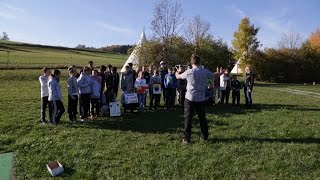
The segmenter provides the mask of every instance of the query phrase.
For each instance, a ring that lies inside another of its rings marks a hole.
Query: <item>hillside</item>
[[[90,60],[94,61],[95,66],[105,65],[110,64],[120,67],[124,63],[127,58],[127,55],[119,54],[113,54],[100,52],[63,47],[32,44],[23,43],[7,41],[0,41],[0,69],[36,69],[44,67],[44,66],[52,68],[65,68],[71,65],[83,66],[85,64]]]

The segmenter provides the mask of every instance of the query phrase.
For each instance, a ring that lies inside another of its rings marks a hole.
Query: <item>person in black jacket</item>
[[[166,63],[163,61],[161,61],[160,64],[160,70],[159,68],[161,79],[161,86],[163,94],[163,99],[166,104],[166,98],[165,94],[166,90],[164,83],[165,76],[168,74],[168,71],[166,67]]]
[[[112,72],[113,89],[114,95],[114,100],[116,100],[118,93],[119,85],[120,81],[120,77],[118,73],[117,72],[117,68],[115,67],[113,67]]]
[[[232,96],[232,108],[234,112],[235,110],[235,108],[240,106],[240,94],[241,84],[239,80],[237,80],[237,76],[235,75],[233,75],[233,78],[231,82]]]

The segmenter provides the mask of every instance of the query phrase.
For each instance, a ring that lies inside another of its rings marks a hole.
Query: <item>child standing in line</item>
[[[231,69],[227,68],[224,73],[220,76],[220,81],[221,97],[221,102],[223,105],[224,101],[225,100],[226,100],[226,104],[230,103],[229,102],[230,88],[231,84],[230,83],[230,79],[229,74],[230,70]]]
[[[68,92],[68,109],[69,119],[71,122],[75,122],[77,119],[77,115],[78,97],[78,87],[77,80],[76,75],[77,77],[77,73],[74,69],[70,69],[69,72],[69,79],[67,80]]]
[[[161,78],[159,70],[155,70],[153,75],[150,79],[149,83],[150,89],[150,105],[149,109],[152,110],[152,107],[155,110],[157,110],[159,105],[160,105],[161,92]],[[160,90],[159,93],[156,93],[156,90]]]
[[[237,80],[237,76],[235,75],[233,75],[233,79],[231,83],[232,95],[232,108],[233,112],[235,111],[236,107],[239,107],[240,105],[240,94],[241,84],[239,80]]]
[[[49,94],[48,89],[48,81],[49,77],[51,74],[51,70],[49,68],[45,68],[45,67],[41,70],[43,71],[43,75],[39,77],[39,80],[41,88],[41,116],[40,121],[41,123],[45,123],[47,122],[46,117],[46,109],[49,104],[48,98]]]
[[[164,81],[164,85],[166,89],[166,106],[167,110],[169,110],[174,106],[175,100],[176,95],[177,81],[176,77],[172,68],[168,68],[168,73],[165,77]]]
[[[146,92],[146,88],[148,88],[148,84],[147,86],[146,81],[144,78],[144,74],[141,70],[138,75],[138,77],[135,82],[135,85],[134,85],[137,91],[138,100],[139,106],[139,110],[142,111],[143,111],[145,106],[144,102],[145,104]]]
[[[94,70],[93,69],[90,83],[91,87],[91,95],[90,99],[91,107],[91,118],[93,118],[99,115],[100,113],[100,102],[99,102],[101,94],[101,77],[98,76],[99,72],[96,70]]]
[[[79,89],[79,99],[81,111],[80,110],[81,116],[81,122],[85,122],[87,119],[89,114],[90,104],[91,88],[90,83],[91,79],[90,81],[91,68],[90,68],[87,66],[86,65],[83,69],[83,71],[80,76],[77,80],[78,85]]]
[[[62,101],[61,102],[62,98],[61,88],[59,83],[60,75],[61,77],[61,72],[57,69],[55,69],[48,82],[49,98],[48,96],[49,104],[50,104],[49,107],[50,121],[53,125],[57,125],[59,122],[61,117],[65,111]]]
[[[186,88],[187,84],[187,80],[183,79],[179,79],[178,81],[178,85],[177,89],[178,93],[178,102],[181,106],[183,108],[181,108],[184,113],[184,105],[185,97],[187,89]],[[178,70],[179,70],[179,74],[182,74],[184,71],[184,69],[181,65]]]

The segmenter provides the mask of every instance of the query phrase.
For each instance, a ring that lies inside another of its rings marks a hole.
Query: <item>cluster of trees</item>
[[[10,39],[7,33],[6,32],[2,32],[2,37],[0,34],[0,40],[9,41]]]
[[[104,52],[109,53],[123,54],[127,54],[128,52],[132,51],[132,47],[134,46],[130,45],[114,45],[98,48],[86,46],[81,44],[80,44],[75,47],[76,49],[80,49],[96,51]]]
[[[181,5],[178,1],[160,0],[155,4],[153,18],[151,25],[151,29],[154,35],[146,42],[142,43],[141,47],[139,47],[137,55],[138,55],[140,63],[144,65],[148,65],[153,64],[158,65],[160,61],[164,60],[171,66],[179,64],[184,65],[188,64],[190,61],[191,54],[196,53],[202,57],[202,64],[208,68],[213,69],[218,65],[228,66],[231,60],[233,63],[233,55],[227,44],[221,39],[215,39],[210,32],[210,23],[199,16],[195,16],[192,20],[185,20],[183,16],[183,10]]]
[[[250,62],[255,70],[258,79],[265,81],[276,82],[304,83],[320,82],[320,48],[319,44],[320,32],[318,29],[316,32],[311,34],[307,40],[303,41],[301,37],[298,33],[289,32],[289,33],[283,35],[282,39],[280,40],[278,48],[267,48],[262,51],[260,50],[255,52],[251,58]],[[313,40],[318,39],[317,42]]]

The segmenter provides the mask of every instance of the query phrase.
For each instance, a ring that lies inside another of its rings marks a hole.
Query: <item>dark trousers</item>
[[[161,94],[151,94],[150,101],[150,108],[152,108],[157,109],[160,104],[160,102]]]
[[[42,122],[46,122],[46,109],[49,104],[48,97],[48,96],[44,97],[41,97],[41,116],[40,121]]]
[[[229,102],[230,90],[231,89],[227,87],[226,90],[221,90],[221,103],[223,104],[225,100],[226,104],[230,103]]]
[[[72,95],[72,98],[69,94],[68,97],[68,108],[69,120],[72,121],[76,120],[77,116],[77,112],[78,100],[78,96],[76,95]]]
[[[61,118],[61,117],[65,111],[64,105],[63,104],[61,100],[57,100],[53,101],[49,101],[49,108],[50,122],[53,124],[58,124]]]
[[[166,105],[167,109],[169,109],[174,106],[176,94],[176,89],[174,88],[166,88]]]
[[[100,112],[100,107],[99,98],[92,98],[90,99],[91,107],[91,112],[90,110],[91,114],[92,115],[98,115]]]
[[[186,89],[178,89],[179,95],[179,103],[182,107],[183,112],[184,110],[184,106],[186,91]]]
[[[84,119],[88,117],[90,108],[90,96],[91,94],[89,93],[87,94],[80,94],[79,99],[80,103],[80,107],[81,111],[80,110],[81,118],[82,119]]]
[[[244,90],[245,98],[246,102],[246,106],[249,107],[253,106],[252,105],[252,100],[251,91],[249,91],[249,89],[245,87]]]
[[[166,89],[164,85],[161,85],[162,92],[163,96],[163,100],[165,104],[166,102]]]
[[[232,91],[232,105],[233,107],[238,106],[240,106],[240,91]]]
[[[208,138],[208,125],[205,112],[205,102],[198,102],[190,101],[187,99],[185,99],[184,108],[185,106],[184,114],[185,118],[184,127],[184,139],[190,141],[191,137],[192,119],[194,111],[194,108],[196,111],[200,122],[201,132],[201,138],[205,140]]]

